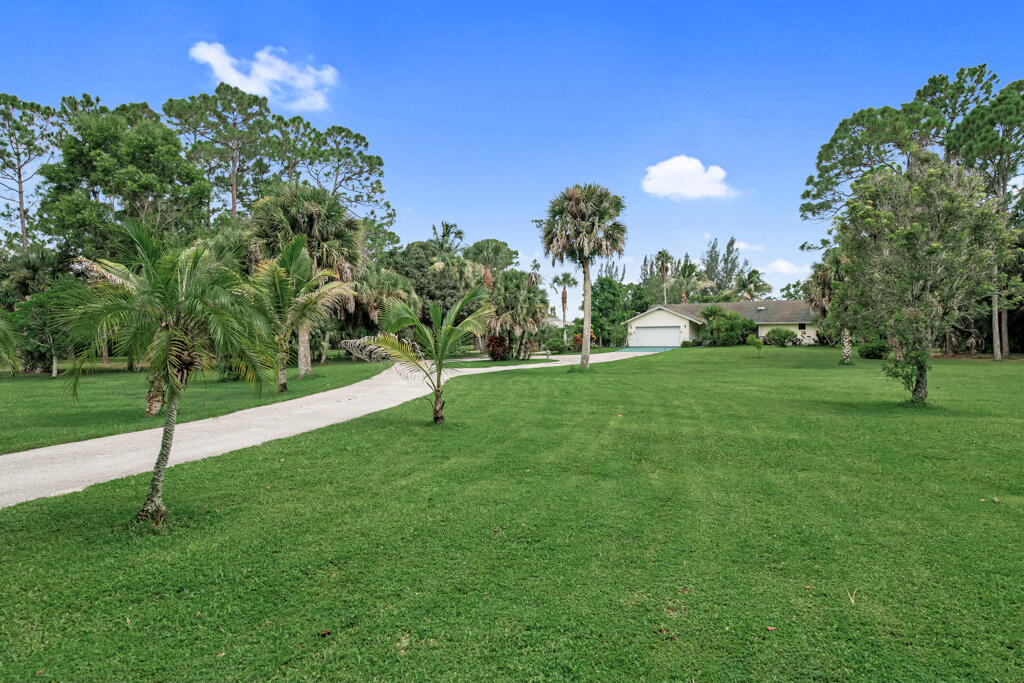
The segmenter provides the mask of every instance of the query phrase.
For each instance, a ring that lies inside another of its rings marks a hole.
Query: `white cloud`
[[[286,61],[287,51],[282,48],[268,46],[257,52],[253,61],[232,57],[222,44],[201,41],[194,44],[188,52],[193,61],[209,65],[217,79],[250,93],[272,98],[286,108],[298,111],[314,111],[326,109],[328,105],[326,93],[338,81],[338,72],[333,66],[327,65],[317,68],[309,64],[303,65]]]
[[[703,232],[702,235],[703,239],[708,240],[710,240],[712,237],[711,233],[707,232]]]
[[[756,251],[758,252],[766,250],[764,245],[756,245],[752,244],[742,241],[738,241],[735,246],[739,249],[745,251]]]
[[[776,259],[766,266],[760,269],[763,274],[800,275],[808,275],[810,272],[810,267],[807,265],[797,265],[783,259]]]
[[[648,167],[642,183],[643,190],[652,195],[671,198],[676,200],[708,197],[721,198],[734,196],[737,192],[726,185],[724,181],[726,174],[725,170],[715,165],[707,167],[698,159],[684,155],[678,155]]]

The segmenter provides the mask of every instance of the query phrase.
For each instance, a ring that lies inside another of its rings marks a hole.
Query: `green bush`
[[[764,343],[756,334],[749,334],[746,339],[746,345],[754,347],[757,351],[759,356]]]
[[[707,322],[701,330],[700,336],[702,344],[706,346],[727,346],[743,344],[747,336],[752,333],[756,334],[757,326],[752,320],[745,318],[734,312],[725,310],[719,306],[711,305],[701,308],[701,315]]]
[[[569,349],[568,344],[566,344],[560,336],[558,337],[553,337],[548,340],[545,345],[546,349],[553,354],[560,354],[564,353]]]
[[[864,343],[858,346],[857,352],[860,357],[866,359],[886,359],[890,353],[890,348],[887,342],[879,340]]]
[[[763,340],[769,344],[782,347],[796,343],[797,335],[794,331],[789,329],[776,327],[769,330]]]
[[[681,348],[688,348],[697,347],[701,345],[699,341],[691,340],[685,340],[680,343]]]

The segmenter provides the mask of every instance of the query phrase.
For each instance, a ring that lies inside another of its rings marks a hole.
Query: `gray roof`
[[[705,322],[699,311],[706,307],[714,305],[736,313],[757,323],[812,323],[814,315],[808,302],[800,300],[780,300],[776,301],[753,301],[656,305],[649,309],[663,308],[701,322]]]

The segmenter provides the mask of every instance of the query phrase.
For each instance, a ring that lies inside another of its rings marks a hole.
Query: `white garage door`
[[[679,346],[681,342],[680,335],[680,328],[677,326],[636,326],[635,331],[631,346],[648,347]]]

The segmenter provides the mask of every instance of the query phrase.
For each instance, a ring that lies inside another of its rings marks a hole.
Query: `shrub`
[[[486,346],[489,357],[494,361],[500,361],[507,360],[509,355],[510,350],[506,337],[499,335],[495,335],[487,338]]]
[[[746,340],[746,344],[755,348],[759,356],[763,345],[763,341],[755,334],[749,334]]]
[[[573,347],[575,351],[579,352],[582,350],[583,340],[582,334],[577,333],[574,338],[573,343]],[[591,339],[591,346],[595,346],[594,345],[596,338],[592,331],[590,335]]]
[[[691,340],[685,340],[680,343],[681,348],[686,348],[697,347],[701,345],[699,341]]]
[[[864,343],[858,346],[857,352],[860,357],[866,359],[886,359],[889,354],[890,348],[887,342],[879,340]]]
[[[741,345],[749,334],[756,333],[757,326],[752,320],[745,318],[734,312],[725,310],[718,306],[706,306],[701,311],[701,315],[707,322],[701,330],[700,336],[702,344],[706,346],[718,346]]]
[[[769,344],[782,347],[796,343],[797,339],[797,334],[792,330],[777,327],[769,330],[764,337],[764,341]]]
[[[545,346],[547,350],[554,354],[560,354],[565,353],[568,349],[568,345],[563,341],[561,337],[553,337],[547,341]]]

